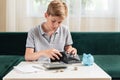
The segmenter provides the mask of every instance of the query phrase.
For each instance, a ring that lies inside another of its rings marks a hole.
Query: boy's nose
[[[53,26],[58,27],[59,24],[57,22],[53,24],[55,25]]]

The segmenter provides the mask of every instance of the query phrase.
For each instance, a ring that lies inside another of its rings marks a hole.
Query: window
[[[102,17],[106,16],[107,17],[115,15],[113,14],[114,10],[113,12],[114,8],[112,7],[111,9],[111,6],[114,6],[113,1],[115,0],[62,0],[64,1],[68,4],[69,8],[69,14],[73,16],[76,15],[75,12],[77,13],[77,11],[80,16],[80,14],[85,17],[86,16],[99,17],[97,16]],[[53,1],[51,0],[28,0],[27,3],[28,8],[27,6],[27,8],[28,12],[27,12],[29,16],[36,17],[42,17],[47,8],[48,5],[50,1]],[[79,11],[77,10],[76,12],[76,9],[79,9]]]
[[[44,14],[47,8],[47,6],[51,0],[27,0],[27,12],[28,16],[35,17],[43,17]]]
[[[71,31],[120,31],[120,0],[64,0],[68,5],[69,9],[69,13],[68,17],[65,21],[65,24],[67,24]],[[42,21],[46,19],[44,17],[44,13],[46,10],[48,5],[51,0],[7,0],[6,4],[7,10],[6,8],[7,15],[6,27],[6,31],[27,31],[32,27],[41,23],[39,22],[44,22]],[[15,28],[13,29],[11,29],[11,26]],[[16,15],[13,15],[14,14]]]
[[[67,3],[69,11],[69,13],[68,17],[65,22],[66,25],[70,26],[70,30],[73,31],[110,31],[114,29],[115,31],[116,29],[116,25],[120,26],[119,25],[118,19],[119,13],[118,15],[119,8],[119,4],[120,4],[119,0],[62,0],[65,1]],[[43,17],[44,13],[46,10],[48,5],[51,0],[28,0],[28,15],[32,17]],[[99,27],[98,29],[96,28]]]
[[[82,0],[81,4],[82,2],[82,7],[81,5],[82,9],[81,12],[82,10],[82,15],[85,16],[99,17],[110,17],[114,15],[113,12],[114,8],[111,8],[111,6],[114,6],[113,3],[114,0]]]
[[[35,17],[43,17],[44,14],[46,10],[48,5],[50,2],[51,1],[53,0],[27,0],[27,12],[28,16]],[[65,1],[67,0],[63,0]]]

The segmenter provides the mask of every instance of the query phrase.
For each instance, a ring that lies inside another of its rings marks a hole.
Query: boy
[[[51,59],[53,60],[57,59],[59,60],[62,56],[60,52],[66,51],[69,55],[70,54],[76,55],[77,54],[77,50],[74,48],[72,46],[73,43],[72,40],[70,33],[70,32],[67,27],[61,24],[65,18],[66,18],[68,13],[68,9],[65,3],[61,1],[57,0],[53,0],[55,1],[51,1],[45,14],[46,22],[44,22],[37,26],[31,29],[28,33],[28,35],[26,45],[25,60],[38,60],[42,61],[42,60],[44,61],[47,57],[47,59]]]

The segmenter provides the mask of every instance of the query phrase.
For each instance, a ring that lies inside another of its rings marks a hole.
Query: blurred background
[[[67,18],[64,22],[63,24],[68,25],[68,26],[72,32],[119,32],[120,30],[120,0],[62,0],[67,3],[69,10],[69,14]],[[38,25],[45,20],[44,15],[45,12],[47,8],[47,6],[51,0],[0,0],[0,32],[26,32],[33,27]]]

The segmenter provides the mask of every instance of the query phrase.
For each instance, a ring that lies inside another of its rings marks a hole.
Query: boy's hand
[[[62,54],[56,49],[50,49],[42,51],[43,54],[42,55],[50,58],[54,60],[57,59],[59,60],[61,56],[62,58]]]
[[[72,47],[73,46],[66,46],[65,49],[66,52],[71,54],[76,55],[77,53],[77,49]]]

